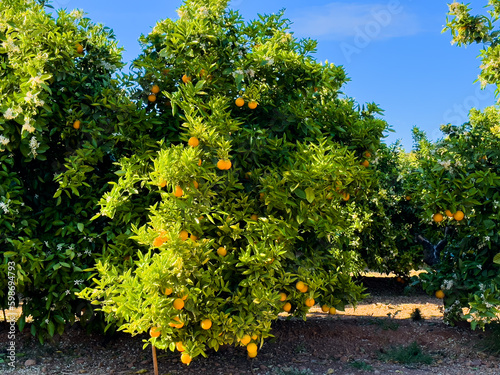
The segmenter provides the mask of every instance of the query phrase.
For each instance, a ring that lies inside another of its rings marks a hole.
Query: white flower
[[[41,75],[37,75],[36,77],[31,77],[29,81],[29,82],[31,86],[32,87],[40,84],[44,81],[41,79]]]
[[[91,249],[86,249],[84,252],[85,254],[90,256],[92,253],[90,250]]]
[[[57,250],[59,251],[63,248],[64,244],[63,243],[59,243],[57,246]]]
[[[74,284],[77,286],[83,283],[85,281],[83,280],[74,280]]]
[[[17,117],[17,114],[13,112],[14,111],[10,108],[9,108],[5,111],[4,116],[4,118],[8,120],[13,119]]]
[[[36,157],[37,153],[37,150],[40,145],[35,136],[33,136],[30,141],[29,146],[31,150],[30,153],[31,155],[32,153],[33,157]]]
[[[72,11],[71,11],[70,15],[77,19],[79,19],[83,18],[84,14],[84,12],[82,10],[76,9]]]
[[[71,293],[70,290],[66,290],[65,293],[67,295],[69,295]]]
[[[267,57],[265,57],[265,60],[268,65],[273,65],[274,63],[274,59]]]
[[[487,236],[483,239],[487,242],[490,241],[490,236]]]
[[[248,76],[253,77],[254,77],[255,73],[255,71],[251,69],[247,69],[245,72]]]
[[[0,144],[6,146],[9,142],[10,144],[10,140],[6,137],[2,135],[0,135]]]
[[[35,129],[30,123],[31,119],[27,118],[26,118],[22,128],[22,132],[26,131],[30,133],[32,133],[36,130]]]
[[[2,209],[6,215],[9,211],[9,207],[8,205],[9,201],[5,202],[0,202],[0,209]]]
[[[187,12],[183,11],[185,10],[178,9],[177,11],[177,15],[178,14],[180,18],[185,18],[187,16]]]
[[[49,322],[49,319],[45,319],[45,323],[48,324],[49,324],[50,320]]]
[[[34,100],[36,98],[36,94],[35,96],[32,91],[28,91],[26,94],[25,99],[26,102],[30,102]]]
[[[482,266],[483,265],[479,264],[477,266],[478,269],[482,270]]]
[[[199,12],[200,12],[202,16],[208,16],[209,12],[207,8],[205,7],[201,7],[199,8]]]

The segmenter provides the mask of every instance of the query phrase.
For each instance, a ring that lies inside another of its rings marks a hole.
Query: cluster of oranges
[[[453,213],[449,210],[445,210],[445,213],[447,217],[455,219],[456,221],[460,221],[464,219],[465,215],[464,215],[463,211],[458,211],[454,213]],[[438,223],[443,221],[444,219],[444,215],[438,212],[434,214],[432,218],[434,222]]]
[[[245,101],[242,97],[238,97],[235,101],[235,105],[238,107],[242,107],[245,105]],[[252,100],[248,102],[248,108],[253,110],[257,108],[258,104],[258,102],[254,100]]]

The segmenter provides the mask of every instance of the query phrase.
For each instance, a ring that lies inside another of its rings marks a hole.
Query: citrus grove
[[[380,142],[388,127],[377,104],[358,104],[340,92],[348,80],[344,68],[314,60],[316,41],[295,39],[282,12],[247,22],[223,0],[186,0],[178,10],[179,18],[159,21],[148,35],[141,36],[142,53],[132,62],[130,73],[122,73],[121,52],[110,29],[91,22],[81,11],[49,13],[45,1],[12,0],[0,3],[0,242],[0,304],[5,309],[12,298],[23,307],[18,329],[28,329],[43,342],[76,321],[101,331],[117,330],[149,336],[144,344],[177,352],[183,364],[225,345],[241,346],[250,359],[256,357],[279,314],[304,318],[311,307],[318,304],[323,312],[333,314],[365,297],[363,285],[355,278],[365,269],[396,273],[401,284],[407,282],[410,270],[421,268],[424,255],[419,236],[434,244],[445,238],[448,242],[435,261],[413,284],[419,283],[431,294],[445,301],[447,320],[469,319],[474,327],[496,321],[500,302],[498,265],[499,159],[500,116],[497,107],[471,111],[469,123],[443,125],[444,139],[431,143],[419,129],[414,129],[415,149],[406,154],[398,143],[388,146]],[[448,25],[457,44],[485,42],[482,84],[497,84],[495,17],[472,16],[466,5],[451,3]],[[16,296],[7,295],[7,267],[15,263]],[[500,8],[498,1],[491,1],[494,10]]]

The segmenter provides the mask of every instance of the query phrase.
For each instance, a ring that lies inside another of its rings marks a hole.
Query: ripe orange
[[[252,352],[257,352],[258,348],[256,344],[254,343],[249,343],[247,346],[247,350],[249,353]]]
[[[211,320],[209,319],[204,319],[203,321],[202,319],[201,325],[202,329],[207,330],[211,328],[212,324]]]
[[[298,281],[296,284],[296,288],[300,291],[305,287],[305,285],[302,281]]]
[[[188,294],[184,294],[181,298],[184,302],[188,297]]]
[[[367,167],[369,166],[369,161],[368,160],[364,160],[361,164],[362,166]]]
[[[251,358],[255,358],[257,355],[257,351],[253,352],[248,352],[248,357]]]
[[[152,86],[151,91],[153,94],[157,94],[161,91],[160,90],[159,86],[155,84],[155,85]]]
[[[84,52],[84,48],[81,44],[77,43],[79,44],[76,44],[76,49],[78,54],[82,54]]]
[[[176,342],[176,349],[180,352],[186,351],[185,350],[185,348],[182,342]]]
[[[460,210],[456,212],[453,216],[455,220],[460,221],[464,219],[464,213]]]
[[[315,302],[316,301],[312,298],[307,298],[305,301],[305,305],[309,307],[310,307],[314,306]]]
[[[257,334],[253,334],[251,338],[253,339],[251,340],[257,340],[258,339],[258,335]]]
[[[443,299],[445,296],[444,292],[442,290],[438,290],[435,292],[435,296],[439,299]]]
[[[166,186],[166,181],[162,178],[160,181],[160,182],[158,186],[162,188]]]
[[[333,307],[332,306],[329,310],[329,314],[334,315],[336,314],[336,309]]]
[[[366,158],[370,158],[372,156],[370,152],[368,151],[367,150],[364,154],[364,155]]]
[[[284,304],[283,309],[285,312],[289,312],[291,310],[291,306],[292,307],[290,302],[288,302]]]
[[[178,310],[182,310],[184,306],[184,301],[180,298],[176,298],[173,303],[173,307]]]
[[[249,108],[252,109],[252,110],[257,108],[258,104],[257,102],[252,100],[252,101],[249,102],[248,105]]]
[[[236,106],[238,107],[242,107],[245,103],[244,99],[240,97],[236,99],[235,102]]]
[[[78,120],[76,120],[73,124],[73,128],[77,130],[80,128],[81,122]]]
[[[203,160],[199,159],[198,164],[198,166],[201,166],[202,165],[202,161]]]
[[[350,198],[350,194],[348,193],[343,192],[342,195],[344,201],[348,201]]]
[[[217,251],[217,254],[222,257],[226,256],[227,252],[226,248],[224,247],[219,247]]]
[[[190,77],[185,74],[184,74],[182,78],[182,81],[186,84],[191,81],[191,77]]]
[[[198,238],[197,236],[192,234],[190,237],[190,240],[194,242],[195,242],[199,239]]]
[[[185,230],[181,230],[181,232],[179,234],[180,239],[183,241],[187,240],[189,236],[189,233]]]
[[[152,94],[148,95],[148,101],[152,102],[152,103],[156,101],[156,95]]]
[[[281,292],[280,295],[280,301],[283,302],[287,299],[287,295],[283,292]]]
[[[256,221],[258,220],[258,215],[256,214],[252,214],[251,216],[251,220]]]
[[[229,170],[231,168],[232,164],[230,160],[224,160],[220,159],[217,163],[217,168],[221,170]]]
[[[322,311],[325,313],[327,313],[329,310],[330,309],[328,305],[323,305],[322,307]]]
[[[181,322],[179,317],[174,317],[173,319],[179,323],[175,323],[171,322],[170,321],[169,326],[172,327],[179,329],[183,327],[184,326],[184,322]]]
[[[226,160],[225,163],[225,170],[229,170],[231,168],[232,164],[230,160]]]
[[[193,185],[197,190],[199,187],[199,183],[197,181],[193,181]]]
[[[172,294],[173,290],[172,288],[167,287],[163,290],[163,294],[168,296],[168,295]]]
[[[412,200],[411,199],[411,196],[408,195],[404,198],[408,201]]]
[[[240,341],[242,344],[246,346],[247,345],[250,343],[251,339],[250,335],[247,334],[243,336]]]
[[[161,334],[161,329],[158,327],[152,327],[150,330],[150,336],[156,338],[160,336]]]
[[[435,213],[433,216],[433,220],[437,223],[441,222],[442,220],[443,222],[443,218],[444,218],[442,214],[440,213]]]
[[[445,214],[449,217],[453,217],[455,215],[449,210],[445,210]]]
[[[165,241],[165,239],[161,236],[159,236],[155,238],[153,242],[153,246],[155,247],[159,247],[163,245]]]
[[[303,285],[305,286],[301,289],[299,289],[300,292],[305,293],[308,291],[308,287],[307,285]]]
[[[175,187],[174,196],[178,198],[183,196],[183,192],[182,188],[178,185]]]
[[[189,365],[192,360],[191,356],[190,355],[186,353],[182,353],[181,357],[181,361],[184,365],[185,364]]]
[[[196,147],[199,145],[199,141],[198,138],[194,137],[191,137],[188,141],[188,145],[192,147]]]

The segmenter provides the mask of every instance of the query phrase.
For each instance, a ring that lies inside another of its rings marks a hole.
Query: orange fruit
[[[188,294],[186,294],[182,296],[181,298],[184,302],[188,297]]]
[[[283,302],[287,299],[287,295],[283,292],[281,292],[280,295],[280,301]]]
[[[155,85],[152,86],[151,91],[153,94],[157,94],[161,91],[160,90],[159,86],[155,84]]]
[[[181,322],[179,318],[180,317],[174,317],[173,319],[179,323],[175,323],[171,322],[169,324],[170,327],[173,327],[179,329],[183,327],[184,326],[184,322]]]
[[[251,220],[256,221],[258,220],[258,215],[254,214],[251,215]]]
[[[445,214],[449,217],[453,217],[455,215],[449,210],[445,210]]]
[[[173,303],[173,307],[178,310],[182,310],[184,306],[184,301],[180,298],[176,298]]]
[[[253,352],[248,352],[248,357],[251,358],[255,358],[257,355],[257,351]]]
[[[460,221],[464,219],[464,213],[460,210],[456,212],[453,216],[455,220]]]
[[[442,214],[440,213],[435,213],[432,218],[433,218],[433,220],[437,223],[441,222],[442,220],[443,222],[443,218],[444,218]]]
[[[242,344],[246,346],[247,345],[250,343],[251,339],[250,335],[247,334],[243,336],[240,341]]]
[[[325,313],[329,312],[329,308],[330,309],[328,305],[323,305],[322,307],[322,311]]]
[[[342,195],[344,201],[348,201],[350,198],[350,194],[348,193],[343,192]]]
[[[367,167],[369,166],[369,161],[368,160],[364,160],[361,164],[362,166]]]
[[[188,141],[188,145],[192,147],[195,147],[199,145],[199,141],[198,138],[194,137],[191,137]]]
[[[307,298],[305,301],[305,305],[309,307],[310,307],[314,306],[315,302],[316,301],[312,298]]]
[[[300,291],[301,290],[305,287],[305,285],[302,281],[298,281],[296,284],[296,288]]]
[[[161,329],[158,327],[152,327],[150,330],[150,336],[156,338],[160,336],[161,334]]]
[[[76,120],[73,124],[73,128],[77,130],[80,128],[81,122],[78,120]]]
[[[182,81],[186,84],[191,81],[191,78],[185,74],[184,74],[182,78]]]
[[[76,44],[76,49],[78,54],[82,54],[84,52],[84,48],[81,44],[77,43],[79,44]]]
[[[299,289],[300,292],[305,293],[308,291],[308,287],[307,285],[303,285],[305,286],[301,289]]]
[[[189,365],[192,360],[191,356],[190,355],[186,353],[182,353],[181,357],[181,361],[184,365],[185,364]]]
[[[247,350],[249,353],[252,352],[257,352],[258,348],[256,344],[254,343],[249,343],[247,346]]]
[[[212,324],[211,320],[209,319],[204,319],[203,321],[202,319],[201,325],[202,329],[207,330],[211,328]]]
[[[162,178],[160,181],[160,182],[158,186],[162,188],[166,186],[166,181]]]
[[[242,107],[245,103],[244,99],[240,97],[236,99],[235,102],[236,106],[238,107]]]
[[[259,104],[255,101],[251,101],[248,103],[248,107],[253,110],[254,109],[256,109],[258,105]]]
[[[152,94],[148,95],[148,101],[152,102],[152,103],[156,101],[156,95]]]
[[[179,198],[180,197],[183,195],[183,191],[181,187],[178,185],[175,187],[174,196]]]
[[[370,152],[368,151],[367,150],[364,154],[364,155],[366,158],[370,158],[372,156]]]
[[[332,306],[329,310],[329,314],[334,315],[336,314],[336,309],[333,307]]]
[[[285,312],[289,312],[291,310],[291,306],[292,307],[290,302],[288,302],[284,304],[283,309]]]
[[[229,170],[231,168],[232,164],[230,160],[224,160],[220,159],[217,163],[217,168],[221,170]]]
[[[172,294],[173,290],[172,288],[167,287],[163,290],[163,294],[168,296],[168,295]]]
[[[229,170],[231,168],[232,164],[230,160],[226,160],[225,163],[225,170]]]
[[[198,237],[194,235],[191,235],[190,237],[191,241],[196,242],[198,239]]]
[[[435,296],[439,299],[443,299],[445,296],[444,292],[441,290],[439,290],[435,292]]]
[[[176,342],[176,349],[180,352],[186,351],[185,350],[185,348],[182,342]]]
[[[193,185],[197,190],[199,187],[199,183],[197,181],[193,181]]]
[[[258,335],[257,334],[253,334],[251,338],[253,339],[251,340],[257,340],[258,339]]]
[[[262,201],[265,197],[265,194],[264,193],[260,193],[259,196],[259,197]]]
[[[198,164],[198,166],[201,166],[202,165],[202,161],[203,160],[199,159]]]
[[[224,247],[219,247],[217,251],[217,254],[222,257],[226,256],[227,252],[226,248]]]
[[[155,247],[159,247],[163,245],[165,241],[163,237],[161,236],[159,236],[155,238],[153,242],[153,246]]]
[[[404,198],[408,201],[412,200],[411,199],[411,196],[408,195]]]
[[[162,72],[163,75],[167,75],[170,71],[170,69],[163,69]]]
[[[179,234],[180,239],[183,241],[187,240],[189,236],[189,233],[187,231],[183,230],[181,230],[181,232]]]

